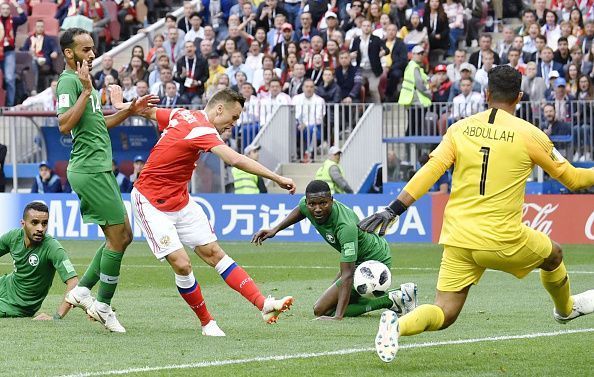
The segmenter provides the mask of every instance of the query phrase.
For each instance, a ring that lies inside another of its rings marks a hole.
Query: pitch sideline
[[[59,377],[88,377],[97,376],[120,375],[131,373],[152,372],[166,370],[192,369],[252,363],[257,362],[282,361],[296,359],[305,359],[329,356],[344,355],[374,351],[373,347],[367,348],[355,348],[332,351],[313,353],[304,353],[289,355],[277,355],[240,359],[207,361],[184,364],[175,364],[162,366],[130,368],[126,369],[94,372],[85,372],[77,374],[63,375]],[[566,330],[551,332],[544,332],[520,335],[513,335],[454,340],[435,342],[414,343],[401,345],[400,349],[409,349],[435,347],[441,346],[490,342],[513,340],[530,339],[563,335],[594,332],[594,328],[585,328],[581,329]]]

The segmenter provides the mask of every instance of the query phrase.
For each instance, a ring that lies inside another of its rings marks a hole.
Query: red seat
[[[58,36],[60,27],[59,21],[51,16],[45,16],[33,15],[28,17],[28,33],[31,34],[34,32],[36,22],[40,19],[44,21],[45,30],[45,34],[52,36]]]
[[[65,160],[60,160],[55,162],[53,169],[54,173],[56,173],[60,178],[63,186],[64,185],[65,185],[67,181],[67,169],[69,161]]]
[[[54,17],[56,13],[57,9],[57,4],[53,3],[37,3],[39,4],[34,4],[32,7],[32,15],[35,16],[45,16]]]

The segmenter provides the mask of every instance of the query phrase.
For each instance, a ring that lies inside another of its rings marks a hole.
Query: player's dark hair
[[[307,185],[305,193],[310,194],[331,193],[330,187],[329,186],[325,181],[317,180],[313,180]]]
[[[225,105],[235,103],[233,102],[238,102],[243,109],[245,99],[242,95],[235,91],[226,87],[225,89],[220,90],[214,94],[208,102],[206,106],[208,109],[215,105],[219,103],[224,103]]]
[[[31,210],[36,210],[34,211],[49,213],[49,209],[48,209],[47,205],[41,202],[33,201],[35,202],[31,202],[26,205],[23,211],[23,217],[22,215],[23,221],[25,218],[27,213]]]
[[[500,65],[488,71],[488,88],[491,98],[493,101],[511,104],[517,99],[520,92],[522,77],[520,73],[514,68],[508,65]]]
[[[72,48],[73,43],[74,45],[74,40],[76,36],[84,34],[91,35],[89,32],[83,29],[79,28],[70,28],[65,31],[60,38],[60,46],[63,53],[67,48]]]

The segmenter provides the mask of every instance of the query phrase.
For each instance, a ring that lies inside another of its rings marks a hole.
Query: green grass
[[[119,287],[113,304],[123,325],[127,328],[127,334],[110,334],[98,324],[89,321],[78,308],[61,321],[38,322],[27,319],[0,319],[0,376],[48,376],[239,359],[336,351],[350,349],[362,350],[351,354],[253,362],[230,365],[161,370],[132,374],[140,376],[176,376],[201,375],[264,376],[272,373],[284,376],[342,376],[354,372],[358,376],[398,375],[405,376],[586,376],[594,374],[593,332],[543,337],[416,348],[421,343],[594,328],[594,316],[579,319],[565,326],[558,325],[552,319],[552,305],[545,291],[541,288],[538,273],[533,273],[521,281],[499,272],[487,272],[478,286],[473,287],[465,308],[456,324],[444,331],[423,334],[401,340],[401,345],[414,347],[402,350],[393,364],[383,364],[371,350],[380,312],[336,322],[313,321],[312,306],[320,294],[327,288],[338,269],[338,255],[325,244],[268,244],[260,248],[247,244],[232,243],[222,244],[227,252],[253,276],[265,294],[281,295],[290,294],[296,297],[295,307],[272,326],[262,323],[257,310],[225,285],[213,269],[207,268],[197,257],[193,257],[195,274],[202,287],[209,308],[226,334],[226,338],[207,338],[200,335],[198,321],[177,293],[170,268],[154,259],[145,243],[135,242],[126,254]],[[412,280],[418,284],[420,303],[432,302],[441,254],[438,245],[393,245],[393,285]],[[566,263],[570,271],[594,272],[594,249],[590,246],[565,246]],[[82,274],[99,242],[65,242],[64,246],[69,252],[78,272]],[[53,314],[64,291],[64,286],[57,278],[41,310]],[[570,274],[573,292],[594,288],[594,273]],[[0,259],[0,273],[10,272],[12,263],[8,256]]]

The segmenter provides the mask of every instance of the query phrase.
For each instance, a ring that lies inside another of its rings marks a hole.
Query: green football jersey
[[[314,218],[306,206],[306,200],[304,196],[299,203],[300,212],[310,220],[312,224],[324,239],[329,244],[341,254],[340,262],[354,262],[357,264],[370,260],[380,261],[389,267],[391,266],[391,254],[389,246],[386,240],[378,235],[361,231],[357,226],[360,220],[353,210],[336,200],[334,201],[329,219],[323,224],[317,224]]]
[[[14,268],[13,272],[0,277],[0,300],[20,310],[24,316],[31,316],[38,311],[49,291],[56,271],[64,282],[77,275],[74,268],[61,244],[48,234],[39,245],[31,248],[26,248],[24,242],[24,229],[14,229],[0,237],[0,256],[10,253],[13,259]]]
[[[68,167],[69,171],[81,173],[94,173],[112,170],[112,150],[110,138],[102,110],[100,98],[98,92],[93,88],[91,96],[88,100],[84,111],[78,123],[72,130],[73,146]],[[62,114],[69,110],[77,101],[83,90],[83,86],[75,71],[68,69],[60,74],[57,87],[57,115]]]

